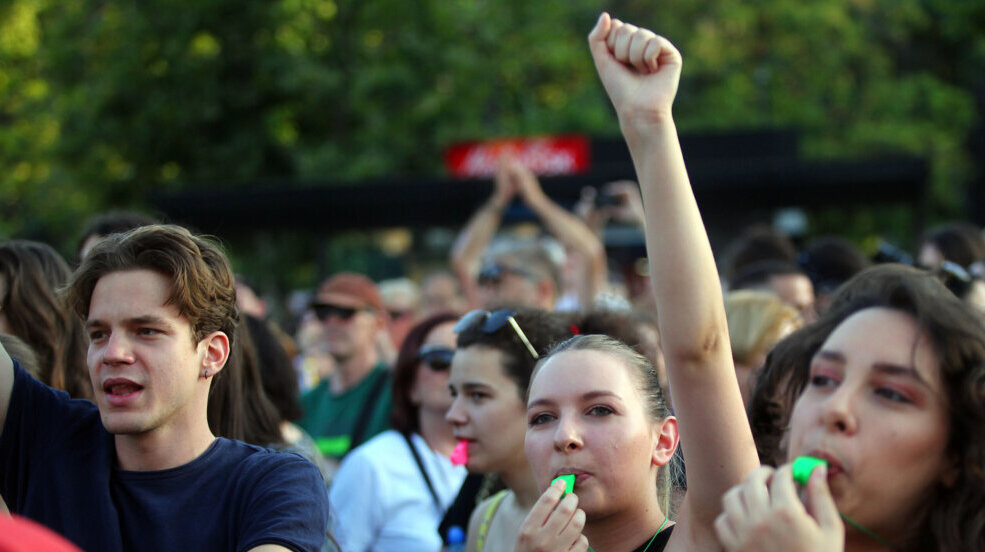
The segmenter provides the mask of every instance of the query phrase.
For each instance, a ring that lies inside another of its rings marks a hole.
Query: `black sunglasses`
[[[514,274],[529,279],[533,279],[535,274],[522,268],[497,263],[484,266],[479,272],[477,280],[480,285],[498,284],[502,279],[505,274]]]
[[[309,306],[318,320],[323,322],[327,320],[332,316],[340,319],[346,321],[350,319],[358,312],[365,309],[351,307],[347,307],[331,304],[318,303]]]
[[[433,371],[447,371],[450,367],[451,362],[455,352],[453,349],[440,345],[425,345],[420,348],[418,355],[418,360],[430,366]]]
[[[512,327],[517,336],[522,342],[533,359],[539,359],[539,355],[514,318],[515,311],[509,310],[502,310],[491,312],[481,309],[477,309],[466,314],[457,322],[453,329],[456,334],[475,327],[486,334],[492,334],[498,331],[508,324]]]

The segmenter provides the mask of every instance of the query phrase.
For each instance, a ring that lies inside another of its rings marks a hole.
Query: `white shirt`
[[[389,430],[373,438],[347,455],[337,471],[330,490],[332,509],[336,514],[333,534],[345,552],[372,552],[439,551],[443,543],[437,529],[445,511],[455,498],[466,475],[464,466],[453,466],[448,458],[430,449],[421,436],[414,434],[411,439],[441,503],[439,510],[411,453],[403,436],[395,430]]]

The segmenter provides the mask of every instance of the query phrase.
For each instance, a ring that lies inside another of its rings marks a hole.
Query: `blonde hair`
[[[792,330],[800,328],[803,322],[797,310],[783,302],[774,293],[750,290],[740,290],[727,293],[725,297],[725,308],[733,359],[737,364],[752,365],[757,357],[764,356],[781,338],[785,328]]]

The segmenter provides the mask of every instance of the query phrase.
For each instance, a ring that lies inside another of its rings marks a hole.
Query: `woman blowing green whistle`
[[[681,56],[669,41],[650,32],[602,15],[589,36],[589,46],[601,79],[616,111],[639,177],[646,215],[646,240],[659,316],[661,340],[677,418],[670,415],[651,365],[619,343],[596,336],[576,336],[539,363],[528,392],[526,453],[539,485],[545,491],[524,522],[515,550],[592,550],[600,552],[721,550],[712,523],[721,509],[721,496],[759,464],[741,399],[732,362],[722,295],[713,256],[690,186],[671,113],[682,64]],[[685,445],[689,486],[675,524],[668,519],[668,503],[659,498],[658,485],[680,439]],[[576,476],[573,492],[561,499],[561,484],[548,485],[553,478],[567,473]]]

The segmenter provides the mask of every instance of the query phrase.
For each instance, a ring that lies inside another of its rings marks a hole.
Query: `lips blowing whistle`
[[[575,483],[576,477],[574,474],[565,474],[557,477],[551,481],[551,485],[560,480],[564,482],[565,486],[562,494],[562,498],[572,491]]]
[[[801,485],[806,485],[814,469],[820,466],[827,466],[827,461],[818,458],[807,456],[802,456],[795,459],[792,465],[793,479]]]
[[[450,460],[453,465],[460,466],[466,465],[468,462],[468,441],[464,440],[460,440],[453,450],[450,456]]]

